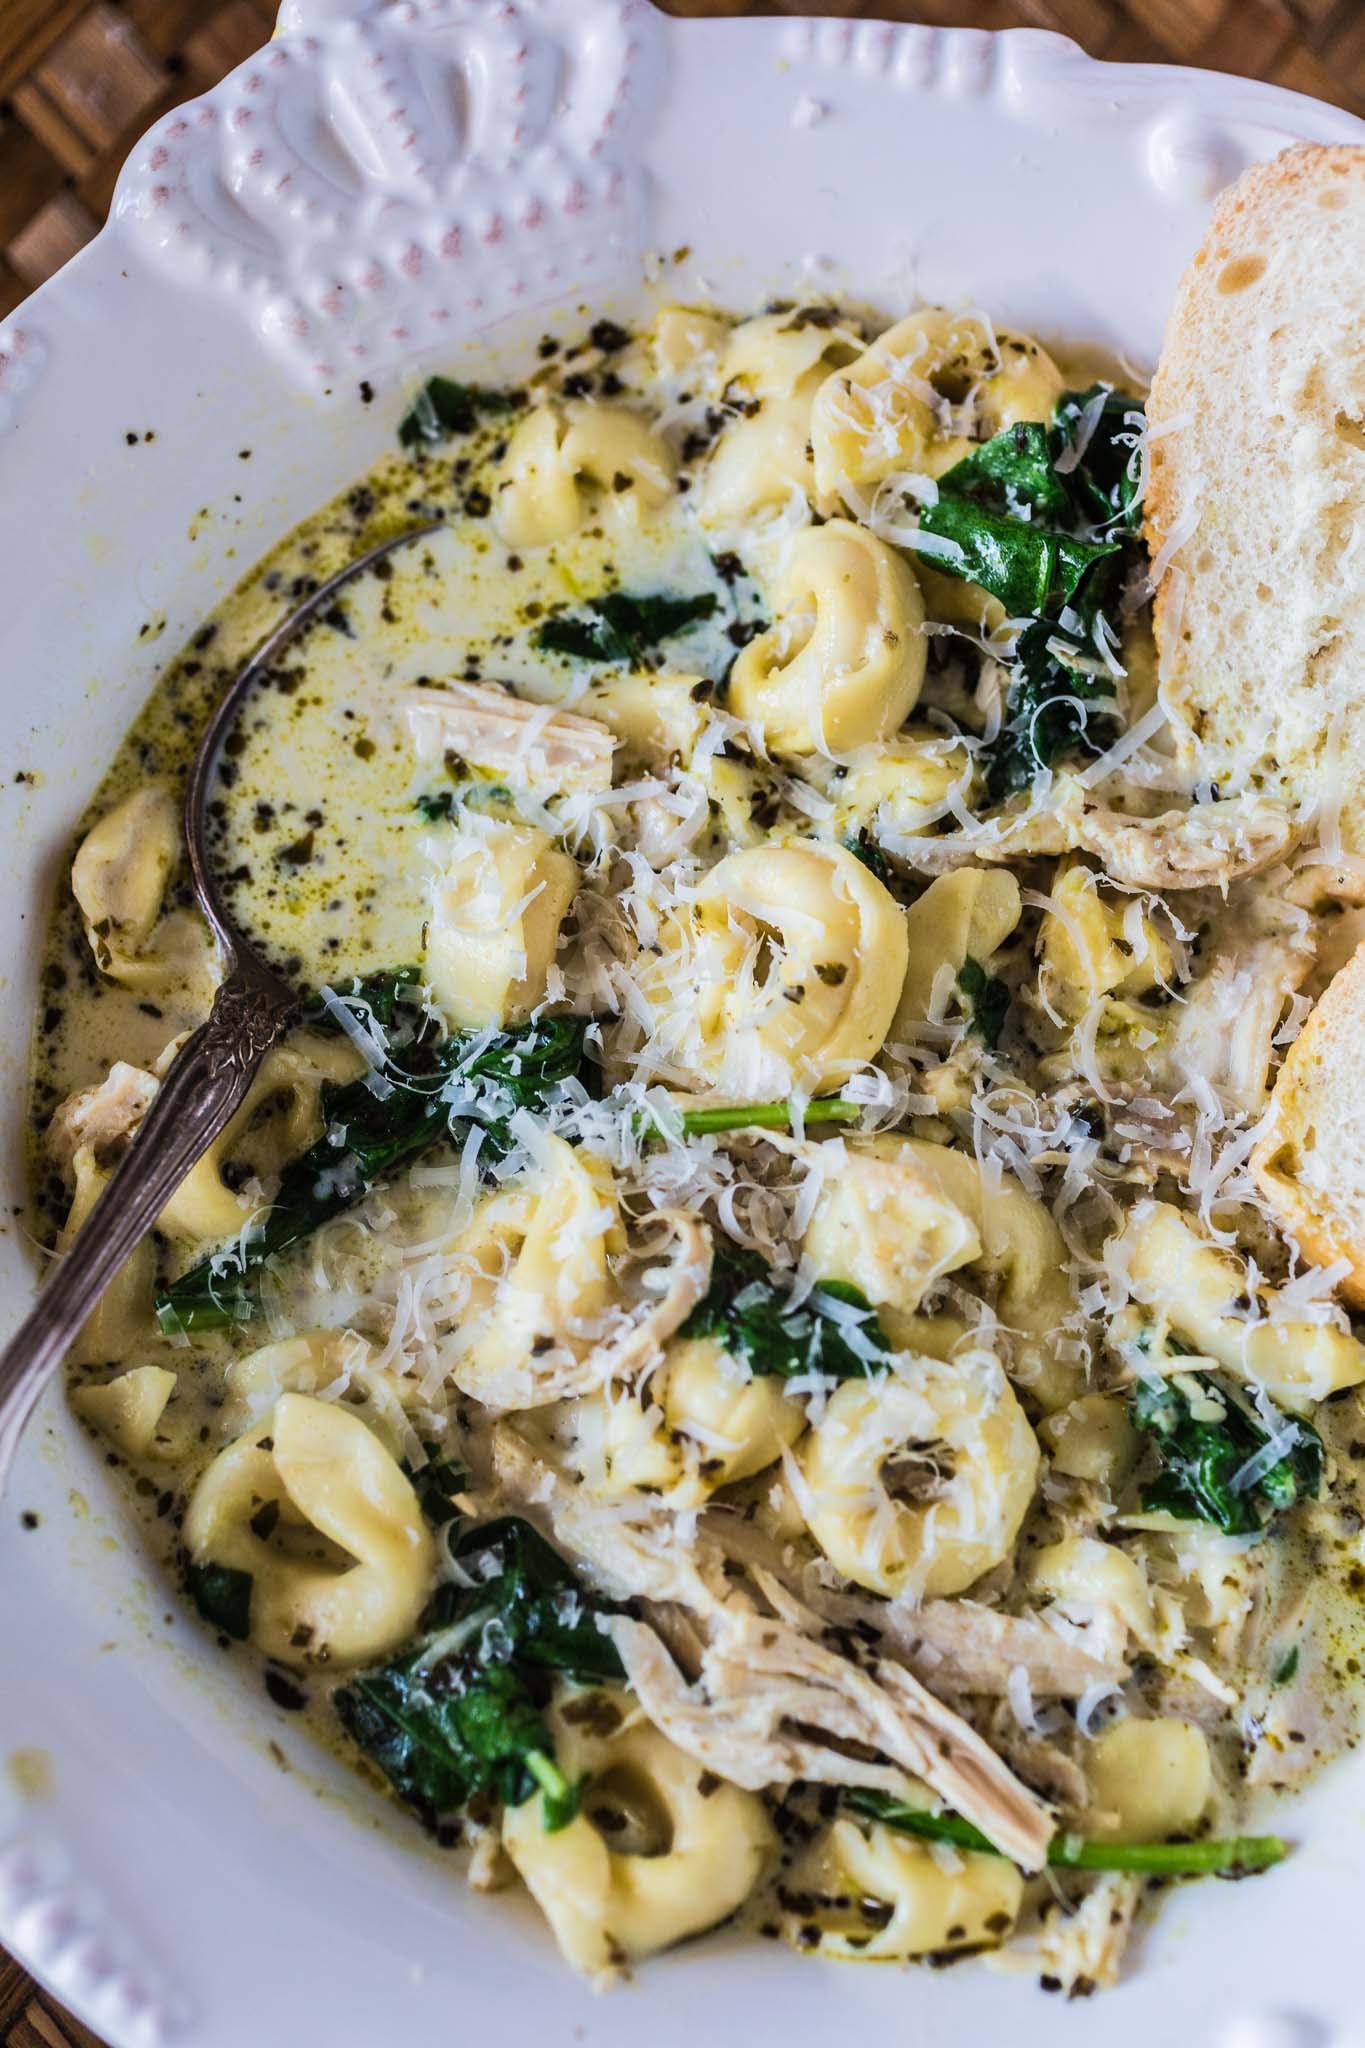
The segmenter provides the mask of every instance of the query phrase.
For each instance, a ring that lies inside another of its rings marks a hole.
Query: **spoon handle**
[[[187,1040],[174,1059],[134,1137],[76,1237],[42,1287],[37,1302],[0,1357],[0,1490],[29,1414],[103,1292],[153,1224],[172,1193],[242,1103],[265,1054],[291,1021],[296,1004],[286,987],[248,961],[235,967],[218,990],[208,1019]]]

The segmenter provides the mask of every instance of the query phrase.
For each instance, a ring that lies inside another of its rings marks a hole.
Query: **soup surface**
[[[240,923],[301,988],[300,1022],[93,1315],[71,1357],[72,1401],[126,1470],[154,1543],[212,1626],[489,1885],[523,1882],[572,1965],[600,1977],[745,1909],[757,1931],[839,1959],[923,1959],[993,1948],[1076,1992],[1112,1981],[1150,1881],[1269,1867],[1286,1845],[1245,1831],[1254,1793],[1289,1785],[1350,1740],[1363,1352],[1326,1271],[1302,1267],[1267,1215],[1253,1144],[1284,1049],[1354,935],[1295,819],[1269,794],[1201,786],[1155,695],[1141,526],[1143,399],[975,313],[928,309],[886,329],[824,303],[734,317],[673,306],[634,336],[603,320],[508,391],[427,384],[390,460],[298,530],[240,586],[166,672],[86,818],[49,942],[32,1082],[37,1203],[58,1245],[86,1217],[219,973],[188,887],[177,816],[190,756],[212,706],[271,624],[378,539],[414,533],[300,633],[243,711],[213,797],[213,855]]]

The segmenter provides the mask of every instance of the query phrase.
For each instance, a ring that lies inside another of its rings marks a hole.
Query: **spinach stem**
[[[1118,1843],[1090,1840],[1071,1834],[1057,1835],[1049,1845],[1047,1860],[1052,1867],[1169,1876],[1217,1874],[1239,1876],[1261,1871],[1283,1860],[1290,1846],[1278,1836],[1244,1836],[1183,1842]],[[846,1795],[846,1803],[857,1812],[899,1831],[984,1853],[1001,1854],[983,1833],[959,1816],[922,1811],[877,1793],[854,1791]]]
[[[721,1106],[679,1111],[675,1126],[655,1112],[641,1112],[635,1127],[665,1139],[678,1131],[685,1136],[705,1135],[741,1128],[788,1128],[793,1120],[789,1103],[779,1102]],[[861,1114],[862,1105],[836,1097],[813,1100],[806,1105],[802,1123],[845,1123],[855,1121]]]

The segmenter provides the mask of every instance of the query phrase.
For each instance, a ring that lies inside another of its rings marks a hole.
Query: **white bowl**
[[[37,945],[74,822],[162,662],[253,559],[389,445],[407,390],[434,367],[519,370],[534,336],[591,308],[629,317],[652,277],[671,296],[751,306],[770,296],[849,292],[894,314],[920,298],[973,303],[1043,334],[1100,340],[1150,368],[1172,290],[1217,193],[1242,167],[1300,138],[1365,141],[1365,123],[1282,90],[1190,70],[1096,65],[1062,38],[806,20],[676,23],[635,0],[287,0],[284,37],[143,139],[124,174],[112,224],[1,332],[4,818],[10,865],[2,895],[5,1200],[22,1201],[21,1108]],[[634,1986],[599,1999],[569,1976],[528,1906],[474,1896],[407,1820],[317,1753],[185,1613],[147,1560],[101,1461],[53,1393],[39,1415],[0,1513],[0,1777],[0,1940],[118,2048],[177,2038],[201,2048],[370,2048],[481,2037],[665,2048],[856,2037],[1109,2043],[1109,2048],[1341,2048],[1359,2001],[1344,1896],[1365,1877],[1365,1762],[1337,1766],[1285,1818],[1302,1847],[1257,1884],[1189,1887],[1169,1899],[1121,1989],[1089,2008],[1042,1998],[1029,1983],[970,1967],[945,1976],[825,1965],[722,1935],[646,1966]],[[31,1296],[35,1264],[17,1221],[0,1243],[0,1295],[11,1323]]]

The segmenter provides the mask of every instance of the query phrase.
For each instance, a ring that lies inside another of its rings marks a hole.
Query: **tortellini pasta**
[[[927,1199],[960,1212],[980,1240],[980,1257],[971,1262],[979,1272],[998,1281],[995,1310],[1010,1339],[1011,1374],[1047,1413],[1064,1406],[1082,1390],[1084,1376],[1065,1343],[1065,1321],[1073,1313],[1065,1240],[1046,1207],[1005,1172],[984,1173],[980,1161],[966,1152],[920,1139],[889,1134],[858,1142],[858,1150],[887,1161],[899,1161],[929,1184]]]
[[[1212,1761],[1206,1736],[1197,1725],[1184,1719],[1126,1719],[1110,1724],[1092,1743],[1086,1764],[1095,1835],[1116,1842],[1162,1841],[1194,1831],[1207,1809],[1213,1789]]]
[[[856,752],[835,788],[839,835],[846,838],[867,831],[881,845],[896,837],[911,837],[927,831],[945,815],[950,792],[960,791],[966,801],[970,796],[972,772],[971,756],[959,740],[948,739],[929,726],[915,726],[882,743]]]
[[[489,818],[471,818],[459,832],[434,890],[425,950],[425,969],[434,997],[453,1029],[484,1029],[522,1021],[545,996],[562,924],[578,888],[578,866],[542,829]]]
[[[616,735],[627,759],[655,767],[673,760],[688,761],[704,726],[710,685],[693,673],[627,673],[618,676],[594,678],[584,706]]]
[[[416,1384],[376,1365],[377,1349],[356,1331],[343,1328],[310,1330],[266,1345],[233,1362],[226,1370],[225,1423],[233,1433],[242,1433],[267,1415],[283,1393],[297,1393],[341,1400],[356,1411],[396,1458],[407,1454],[414,1435],[406,1411],[419,1405],[420,1394]]]
[[[837,363],[849,361],[861,349],[861,339],[853,327],[836,322],[818,308],[760,315],[739,324],[731,331],[721,363],[721,379],[726,388],[736,384],[761,400],[788,397],[814,371],[826,372]]]
[[[133,1367],[104,1384],[88,1384],[75,1389],[72,1399],[79,1412],[102,1432],[125,1455],[137,1461],[158,1454],[158,1432],[168,1404],[178,1385],[175,1373],[162,1366],[144,1365]]]
[[[1107,1609],[1119,1617],[1140,1645],[1154,1650],[1158,1639],[1158,1614],[1142,1563],[1118,1546],[1087,1536],[1072,1536],[1037,1550],[1028,1562],[1028,1581],[1034,1592],[1050,1599],[1064,1612],[1082,1619],[1097,1609]]]
[[[762,542],[761,528],[784,515],[804,524],[815,489],[810,443],[812,407],[833,361],[846,361],[857,345],[849,334],[796,316],[767,315],[742,324],[734,330],[721,365],[720,380],[726,390],[741,393],[742,414],[726,427],[710,456],[700,482],[697,508],[702,524],[723,534],[743,532],[749,547]]]
[[[761,1799],[711,1775],[644,1720],[628,1695],[612,1688],[586,1695],[563,1691],[547,1716],[559,1766],[572,1783],[584,1778],[579,1815],[555,1833],[545,1829],[541,1794],[507,1811],[503,1824],[503,1845],[544,1914],[567,1961],[590,1976],[648,1955],[718,1923],[744,1902],[776,1848],[776,1837]]]
[[[938,1280],[981,1257],[981,1240],[973,1222],[894,1140],[867,1144],[849,1144],[832,1169],[826,1173],[803,1241],[806,1258],[819,1277],[856,1286],[874,1305],[889,1304],[911,1313]]]
[[[678,1338],[666,1347],[663,1362],[640,1393],[608,1393],[580,1406],[576,1442],[588,1485],[607,1495],[640,1488],[660,1494],[678,1509],[701,1504],[714,1490],[762,1472],[799,1438],[806,1425],[803,1406],[788,1394],[781,1379],[754,1376],[713,1338]]]
[[[896,472],[937,476],[957,462],[974,444],[1021,420],[1049,420],[1062,389],[1061,374],[1038,342],[994,328],[978,316],[930,309],[907,317],[879,336],[852,365],[828,376],[817,395],[810,426],[817,494],[824,498],[843,495],[848,503]]]
[[[471,1220],[449,1248],[450,1267],[465,1280],[461,1327],[450,1375],[461,1389],[497,1409],[537,1407],[562,1397],[557,1374],[592,1348],[618,1298],[611,1263],[625,1244],[610,1168],[595,1157],[547,1134],[541,1163],[526,1177],[483,1199]]]
[[[361,1056],[346,1040],[299,1032],[289,1042],[268,1051],[242,1105],[178,1187],[158,1219],[158,1227],[175,1240],[191,1243],[235,1237],[266,1201],[268,1185],[284,1166],[321,1135],[321,1097],[324,1086],[353,1079],[362,1068]]]
[[[122,979],[146,946],[160,917],[167,885],[179,857],[180,841],[178,809],[166,789],[153,784],[135,791],[103,816],[85,837],[72,863],[71,882],[98,965],[116,979]]]
[[[671,379],[701,375],[707,384],[715,380],[730,332],[727,322],[705,311],[683,306],[664,306],[656,315],[650,335],[650,350],[655,367],[662,376]]]
[[[357,1415],[338,1403],[286,1392],[259,1425],[220,1452],[195,1488],[184,1523],[183,1536],[192,1564],[225,1566],[250,1576],[250,1638],[257,1649],[287,1665],[322,1663],[334,1669],[380,1657],[411,1635],[430,1591],[435,1563],[435,1548],[412,1486],[389,1451]]]
[[[642,993],[659,1011],[658,1036],[681,1072],[699,1083],[760,1100],[801,1087],[817,1092],[837,1086],[881,1048],[905,977],[906,942],[902,913],[884,886],[845,848],[810,845],[751,849],[728,855],[700,878],[688,924],[676,921],[661,933],[662,952],[641,972]]]
[[[1263,1314],[1259,1320],[1248,1317],[1247,1274],[1240,1258],[1205,1239],[1182,1212],[1167,1202],[1145,1202],[1133,1211],[1121,1240],[1129,1285],[1137,1299],[1158,1313],[1196,1355],[1167,1354],[1158,1340],[1139,1353],[1144,1370],[1156,1372],[1190,1369],[1205,1359],[1266,1390],[1275,1402],[1294,1410],[1365,1381],[1365,1347],[1334,1323],[1278,1314],[1274,1290],[1262,1289]]]
[[[76,1364],[114,1363],[129,1357],[144,1337],[150,1320],[155,1268],[155,1250],[149,1237],[141,1242],[112,1279],[80,1331],[69,1357]],[[59,1253],[67,1249],[88,1218],[110,1175],[98,1163],[93,1145],[81,1145],[71,1161],[75,1190],[57,1246]]]
[[[907,970],[891,1038],[901,1044],[926,1022],[940,1022],[959,991],[959,979],[969,958],[984,969],[1018,924],[1022,907],[1018,882],[1008,870],[962,868],[936,879],[906,912],[908,943]]]
[[[1140,897],[1112,895],[1101,891],[1099,876],[1082,862],[1063,863],[1054,878],[1049,908],[1040,933],[1041,989],[1045,1002],[1066,1016],[1076,1017],[1100,996],[1140,996],[1168,985],[1174,968],[1169,944],[1155,926]]]
[[[800,1453],[803,1514],[819,1547],[845,1577],[889,1598],[959,1594],[1010,1554],[1037,1485],[1041,1454],[1027,1418],[994,1356],[979,1350],[960,1353],[949,1365],[930,1359],[914,1360],[900,1376],[844,1382],[833,1394]],[[945,1456],[951,1466],[946,1476],[939,1468]]]
[[[924,672],[923,603],[912,569],[890,547],[848,520],[832,520],[799,536],[793,544],[776,591],[779,623],[750,642],[739,655],[730,680],[729,705],[735,715],[758,724],[771,748],[791,754],[841,753],[888,737],[905,721],[917,698]]]
[[[625,407],[572,400],[561,405],[545,404],[530,412],[515,429],[508,443],[496,487],[495,514],[502,537],[513,548],[537,548],[572,538],[587,515],[581,479],[597,487],[603,504],[628,505],[633,513],[665,503],[674,488],[674,464],[669,446],[642,415]]]
[[[799,1866],[788,1892],[792,1895],[796,1946],[843,1960],[900,1961],[996,1946],[1008,1935],[1021,1912],[1024,1878],[1007,1859],[976,1852],[937,1856],[931,1845],[879,1824],[863,1825],[843,1817],[835,1821]]]
[[[1053,1468],[1067,1476],[1116,1487],[1126,1478],[1138,1455],[1138,1439],[1122,1399],[1110,1394],[1092,1393],[1081,1396],[1045,1421],[1039,1431],[1050,1452]]]

